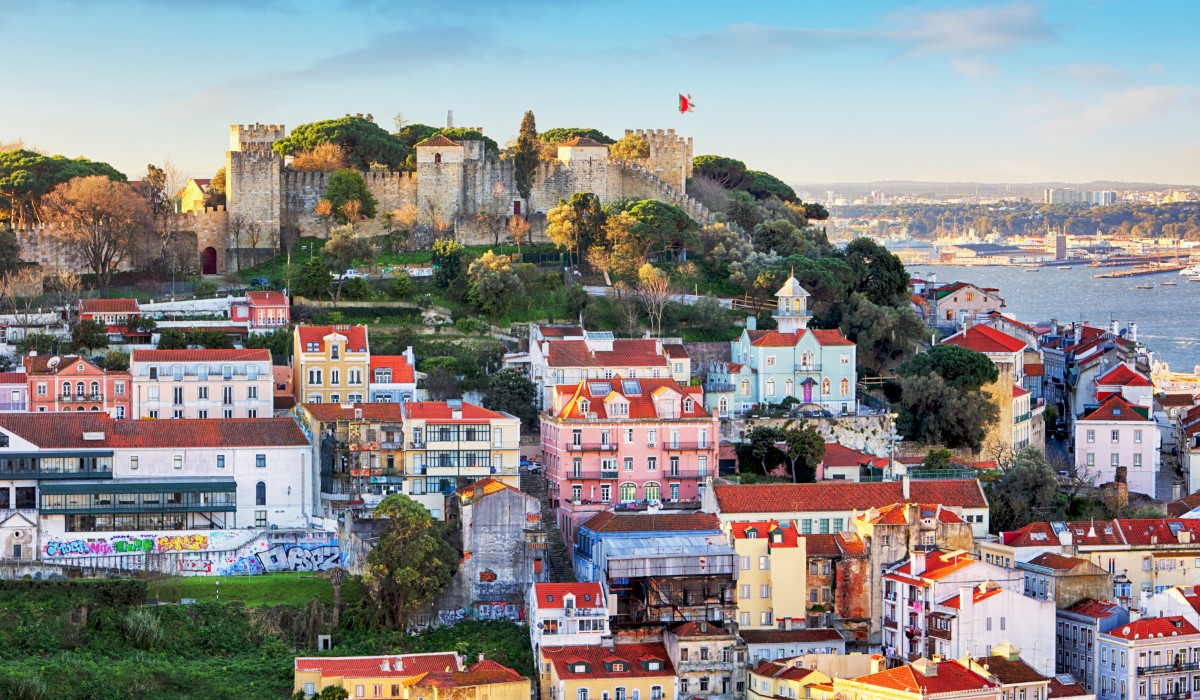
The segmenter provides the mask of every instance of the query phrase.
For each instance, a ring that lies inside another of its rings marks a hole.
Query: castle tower
[[[649,145],[649,156],[644,165],[649,170],[681,193],[686,192],[686,179],[692,175],[693,165],[693,142],[690,137],[685,139],[675,134],[675,129],[657,130],[626,130],[626,135],[635,133],[643,137]]]
[[[418,221],[430,226],[437,222],[452,223],[462,208],[464,185],[464,166],[468,153],[467,147],[438,134],[415,145],[418,185],[417,193]],[[483,145],[479,140],[479,148]]]
[[[273,148],[274,143],[285,136],[284,125],[256,125],[231,125],[230,130],[230,149],[226,158],[227,208],[230,217],[241,216],[246,222],[256,224],[265,235],[277,230],[280,225],[283,159]]]
[[[777,309],[771,314],[778,326],[778,330],[783,333],[790,333],[805,329],[811,317],[807,309],[807,299],[810,295],[798,282],[794,276],[790,276],[781,289],[776,292],[777,302]]]

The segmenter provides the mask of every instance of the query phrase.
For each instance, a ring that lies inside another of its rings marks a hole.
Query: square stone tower
[[[674,129],[658,130],[626,130],[626,135],[635,133],[643,137],[649,145],[649,156],[644,164],[647,169],[681,193],[686,192],[686,179],[691,176],[693,168],[693,142],[691,136],[685,139],[677,135]]]
[[[230,149],[226,158],[227,210],[230,217],[239,216],[257,225],[265,234],[279,229],[281,211],[283,158],[273,150],[274,143],[284,137],[286,129],[283,125],[256,125],[231,125],[230,130]]]

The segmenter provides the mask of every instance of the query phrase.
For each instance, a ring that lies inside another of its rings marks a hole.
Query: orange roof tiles
[[[780,523],[776,521],[764,521],[762,522],[746,522],[730,523],[730,531],[735,539],[751,539],[750,531],[754,532],[754,539],[762,539],[768,541],[771,548],[796,548],[799,540],[796,528],[787,523]],[[782,542],[774,542],[769,538],[777,532],[782,536]]]
[[[1144,422],[1151,420],[1148,416],[1148,409],[1131,403],[1118,394],[1113,394],[1098,407],[1078,420],[1081,421],[1093,421]]]
[[[1014,353],[1025,349],[1027,343],[996,329],[982,325],[975,325],[943,341],[944,344],[956,345],[982,353]]]
[[[374,373],[376,369],[392,369],[392,378],[391,383],[398,383],[402,384],[415,382],[415,375],[413,366],[408,363],[407,358],[403,355],[372,355],[370,359],[371,380],[374,384]]]
[[[772,513],[863,510],[880,507],[904,501],[903,486],[900,481],[882,482],[869,482],[829,481],[816,483],[788,484],[714,485],[714,492],[721,513]],[[948,506],[971,508],[985,508],[987,503],[977,480],[912,480],[910,484],[911,500],[923,503],[938,503]]]
[[[1067,684],[1059,680],[1058,676],[1051,678],[1047,692],[1047,697],[1053,700],[1070,697],[1079,697],[1093,695],[1071,677],[1064,675],[1063,680],[1071,679]]]
[[[640,379],[624,379],[618,375],[610,379],[590,379],[581,381],[578,385],[561,385],[557,388],[560,394],[571,394],[572,398],[552,417],[560,419],[581,419],[594,420],[584,413],[595,413],[595,419],[654,419],[659,417],[654,398],[670,391],[680,394],[678,414],[677,419],[707,419],[712,416],[703,406],[703,387],[684,386],[670,378]],[[610,399],[623,399],[622,403],[628,402],[628,411],[609,413]],[[639,393],[629,393],[623,382],[637,382]],[[604,391],[593,393],[593,388],[606,387]],[[687,398],[691,399],[691,411],[687,410]],[[587,412],[583,410],[583,400],[588,401]]]
[[[302,325],[297,327],[302,352],[306,352],[305,348],[311,343],[317,343],[319,352],[325,350],[324,341],[325,337],[335,333],[346,337],[346,352],[368,352],[367,330],[365,326],[360,325],[350,326],[316,326]]]
[[[0,384],[26,384],[29,376],[26,372],[0,372]]]
[[[836,534],[804,534],[799,536],[805,540],[806,556],[811,557],[837,557],[841,556],[843,552],[839,545]]]
[[[932,580],[940,580],[953,573],[978,562],[979,560],[964,552],[948,552],[937,550],[932,550],[925,554],[925,570],[919,574],[912,574],[912,558],[886,575],[887,576],[900,576],[908,578],[918,578]]]
[[[845,641],[844,637],[836,630],[831,628],[807,628],[790,630],[770,629],[760,629],[756,630],[746,629],[740,630],[739,633],[748,644],[769,644],[795,642],[802,643],[825,642],[838,642]]]
[[[1197,508],[1200,508],[1200,490],[1168,504],[1168,515],[1172,517],[1179,517]]]
[[[271,361],[270,350],[263,348],[257,349],[177,349],[165,350],[135,349],[132,354],[132,361],[137,362],[236,362]]]
[[[592,367],[617,369],[629,367],[636,368],[666,368],[668,363],[665,355],[659,353],[658,341],[651,339],[614,339],[611,351],[603,350],[591,351],[584,340],[549,340],[548,367]]]
[[[1091,599],[1082,599],[1066,609],[1066,612],[1073,613],[1095,618],[1107,618],[1112,616],[1119,607],[1117,603],[1110,601]]]
[[[1014,384],[1012,388],[1012,398],[1018,398],[1030,394],[1031,392],[1019,386]]]
[[[562,609],[564,605],[564,596],[571,594],[575,595],[575,606],[581,608],[607,608],[607,602],[600,584],[595,582],[585,582],[583,583],[536,583],[534,593],[538,608]]]
[[[1124,364],[1119,364],[1095,380],[1096,385],[1111,386],[1132,386],[1147,387],[1151,385],[1149,381],[1142,375],[1134,371]]]
[[[468,403],[462,403],[461,410],[461,418],[454,418],[454,410],[446,401],[426,401],[422,402],[407,402],[402,404],[405,417],[418,420],[436,421],[441,423],[452,422],[489,420],[506,418],[503,414]]]
[[[416,144],[419,147],[457,147],[462,145],[439,133]]]
[[[1030,565],[1061,571],[1068,571],[1082,564],[1088,563],[1088,561],[1080,558],[1064,556],[1051,552],[1045,552],[1027,562]]]
[[[140,309],[136,299],[85,299],[80,302],[80,314],[110,313],[140,314]]]
[[[250,306],[288,306],[288,299],[283,293],[276,291],[248,291],[246,294],[247,301]]]
[[[52,413],[0,413],[0,427],[43,448],[74,449],[101,448],[168,448],[225,446],[230,447],[302,446],[310,443],[291,418],[154,420],[114,420],[104,413],[96,412]],[[103,433],[104,440],[83,440],[83,433]]]
[[[972,600],[973,604],[977,604],[982,601],[1000,594],[1003,589],[999,587],[981,589],[977,586],[972,589]],[[939,603],[941,606],[956,609],[960,609],[961,605],[961,596],[957,594]]]
[[[303,407],[319,421],[328,422],[347,420],[381,421],[394,421],[399,422],[403,420],[402,404],[396,403],[357,403],[345,406],[339,404],[323,403],[305,403]]]
[[[690,620],[681,623],[670,629],[677,637],[692,636],[719,636],[732,634],[723,627],[716,623],[702,620]]]
[[[602,147],[607,148],[606,144],[601,143],[590,138],[581,136],[576,136],[575,138],[558,144],[559,146],[574,147]]]
[[[1200,631],[1185,618],[1181,616],[1145,618],[1134,621],[1103,634],[1128,640],[1145,639],[1152,637],[1167,637],[1183,635],[1200,635]]]
[[[987,672],[996,677],[1004,685],[1032,683],[1049,680],[1026,662],[1020,659],[1011,660],[1001,656],[988,656],[975,659],[976,664],[987,667]]]
[[[675,677],[675,671],[665,648],[661,643],[642,644],[618,644],[610,649],[598,646],[543,647],[542,656],[553,664],[559,678],[565,680],[648,677]],[[608,663],[620,662],[624,666],[622,671],[609,670]],[[643,665],[649,662],[658,662],[658,670],[650,670]],[[574,666],[581,662],[586,665],[586,670],[577,673]]]
[[[826,442],[825,449],[821,462],[827,467],[857,467],[869,464],[873,466],[887,466],[887,458],[877,458],[871,455],[835,442]]]
[[[822,346],[853,345],[854,343],[847,339],[838,329],[805,329],[792,333],[785,333],[773,330],[758,332],[749,331],[752,345],[756,347],[792,347],[798,344],[806,333],[811,333],[817,342]]]
[[[999,687],[998,685],[967,669],[956,661],[944,661],[936,664],[936,674],[926,676],[911,666],[903,666],[853,679],[858,683],[923,695],[934,695],[943,693],[972,691]]]
[[[581,525],[595,532],[685,532],[720,531],[720,524],[716,515],[705,513],[657,513],[653,514],[631,513],[619,513],[609,511],[596,514]]]
[[[22,358],[23,364],[29,374],[55,374],[74,364],[81,362],[96,373],[104,373],[106,372],[88,359],[75,355],[58,356],[59,361],[53,370],[50,366],[50,360],[56,356],[44,355],[33,355]]]
[[[294,661],[296,671],[319,671],[323,676],[366,677],[408,677],[423,673],[440,672],[459,669],[459,659],[455,653],[435,653],[435,654],[346,657],[297,657]],[[383,663],[388,660],[388,670],[383,670]]]

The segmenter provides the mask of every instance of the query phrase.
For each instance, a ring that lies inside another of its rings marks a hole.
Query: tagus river
[[[1130,321],[1138,323],[1138,338],[1176,371],[1191,372],[1194,366],[1200,365],[1200,283],[1192,283],[1176,272],[1118,279],[1093,279],[1092,274],[1130,268],[1094,268],[1082,265],[1060,270],[1053,266],[1037,268],[1039,272],[1026,272],[1025,268],[1010,266],[957,266],[909,265],[911,276],[924,278],[935,272],[939,284],[957,281],[967,281],[978,285],[998,288],[1006,304],[1005,314],[1029,324],[1056,319],[1061,323],[1085,320],[1092,325],[1107,326],[1114,318],[1124,330]],[[1152,289],[1137,289],[1135,285],[1153,285]],[[1161,282],[1176,282],[1177,286],[1162,286]]]

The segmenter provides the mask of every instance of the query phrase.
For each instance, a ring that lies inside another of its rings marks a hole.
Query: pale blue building
[[[747,318],[747,326],[740,337],[732,342],[732,361],[716,363],[709,370],[705,391],[706,406],[723,417],[746,411],[758,404],[779,403],[792,396],[805,406],[827,410],[837,414],[857,412],[856,383],[856,346],[838,330],[808,329],[807,324],[811,318],[807,305],[809,294],[794,277],[790,277],[776,294],[778,307],[771,313],[778,326],[776,330],[756,331],[753,317]]]

